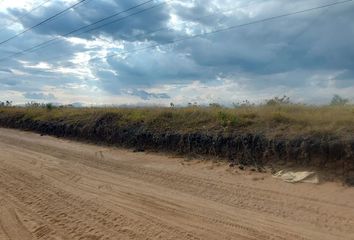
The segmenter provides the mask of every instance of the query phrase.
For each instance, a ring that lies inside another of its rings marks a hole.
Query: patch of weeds
[[[259,116],[255,113],[243,113],[245,114],[241,114],[241,116],[242,118],[253,119],[257,118]]]
[[[229,114],[223,111],[219,111],[218,114],[218,118],[220,122],[220,123],[223,127],[230,126],[236,126],[239,122],[239,120],[236,115]]]
[[[272,117],[272,120],[276,123],[284,123],[284,124],[292,122],[290,120],[290,118],[289,118],[283,114],[278,112],[279,113],[274,113]]]

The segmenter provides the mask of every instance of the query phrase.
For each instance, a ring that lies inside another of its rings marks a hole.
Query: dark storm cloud
[[[346,29],[338,28],[337,24],[344,25],[339,23],[348,23],[354,8],[353,7],[349,10],[345,11],[347,15],[342,16],[342,20],[332,25],[333,18],[334,20],[337,13],[324,17],[317,13],[301,19],[294,18],[255,25],[245,28],[219,34],[206,39],[199,39],[183,43],[184,47],[190,49],[192,57],[199,63],[206,66],[226,66],[230,65],[238,67],[247,71],[256,71],[281,72],[299,68],[328,67],[349,67],[353,62],[349,61],[353,54],[353,48],[350,47],[350,41],[354,36],[354,31],[352,25],[346,24]],[[326,36],[321,39],[317,36]],[[340,41],[333,38],[338,38],[340,35]],[[314,18],[318,20],[313,24]],[[338,61],[333,61],[336,57]]]
[[[65,33],[81,26],[85,22],[78,13],[79,8],[75,8],[60,15],[54,19],[45,23],[40,26],[35,28],[33,31],[39,34],[45,35],[58,34],[65,34]],[[69,4],[64,4],[60,1],[52,1],[44,7],[39,9],[32,14],[27,15],[21,19],[21,23],[25,29],[34,26],[38,23],[54,15],[63,10],[69,6]],[[19,16],[24,15],[27,11],[16,9],[10,9],[9,12],[12,16]],[[90,3],[83,5],[82,4],[81,8],[85,8],[85,6],[90,4]]]
[[[128,92],[145,100],[169,97],[167,93],[155,94],[142,89],[156,86],[172,84],[186,84],[196,81],[210,83],[219,78],[231,79],[251,89],[261,89],[284,86],[289,90],[304,87],[312,87],[323,88],[328,87],[331,77],[337,88],[354,87],[354,49],[352,45],[354,37],[354,4],[340,5],[308,13],[243,27],[204,37],[180,42],[170,45],[163,45],[171,41],[195,34],[235,25],[243,24],[265,18],[314,7],[325,3],[319,0],[282,1],[278,0],[257,1],[205,0],[196,0],[188,2],[175,1],[88,33],[77,37],[91,41],[98,36],[115,40],[123,49],[101,45],[89,48],[84,44],[75,44],[67,40],[61,40],[38,51],[21,56],[21,60],[34,65],[44,62],[55,68],[65,65],[65,61],[74,58],[76,52],[88,53],[92,57],[88,66],[98,81],[96,85],[101,89],[115,95]],[[9,56],[13,51],[20,51],[62,34],[143,2],[144,1],[112,0],[96,1],[92,0],[60,17],[15,39],[5,46],[0,46],[1,55]],[[7,84],[7,88],[13,90],[17,88],[27,92],[35,92],[45,85],[57,86],[83,81],[79,77],[62,76],[52,71],[41,72],[37,69],[30,69],[23,63],[13,58],[1,64],[0,77],[10,75],[11,68],[34,76],[15,79],[10,85],[8,80],[0,83]],[[60,1],[53,1],[45,7],[22,19],[21,23],[26,28],[33,25],[68,6]],[[156,44],[163,44],[158,48],[153,48],[128,54],[124,57],[116,57],[102,58],[102,53],[98,56],[100,50],[107,51],[106,56],[113,52],[125,52]],[[0,39],[5,39],[15,34],[16,30],[8,28],[0,33]],[[0,13],[3,17],[20,15],[25,13],[18,9],[8,9],[7,14]],[[134,10],[130,14],[160,3],[156,1]],[[330,76],[320,81],[317,76]],[[123,14],[110,21],[127,15]]]
[[[109,66],[117,71],[119,81],[112,81],[112,79],[108,79],[102,78],[101,80],[108,91],[115,91],[115,86],[132,86],[136,87],[153,86],[159,84],[168,84],[183,83],[195,80],[201,78],[205,78],[210,74],[210,70],[202,68],[194,63],[195,62],[185,55],[172,52],[161,52],[153,50],[149,50],[141,53],[133,54],[124,59],[118,58],[109,58],[108,61]]]
[[[123,13],[105,21],[101,22],[97,25],[90,27],[84,29],[69,36],[78,36],[89,39],[100,34],[107,35],[116,39],[123,39],[128,40],[133,38],[137,33],[142,34],[149,32],[158,28],[166,27],[167,20],[170,18],[165,4],[152,9],[137,14],[133,17],[126,18],[126,16],[136,13],[154,6],[159,2],[153,2],[132,10],[126,13]],[[54,20],[43,25],[33,30],[37,33],[44,35],[63,35],[75,29],[86,26],[113,14],[121,12],[142,3],[144,1],[92,1],[92,0],[75,8],[58,17]],[[25,28],[30,27],[52,15],[66,8],[60,1],[52,2],[48,7],[42,9],[35,14],[24,18],[21,22]],[[18,10],[14,9],[9,12],[15,16],[24,13]],[[82,34],[82,32],[101,26],[101,28]]]

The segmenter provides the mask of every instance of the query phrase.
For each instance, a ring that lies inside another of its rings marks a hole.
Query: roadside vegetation
[[[296,135],[314,135],[318,134],[346,136],[350,136],[354,130],[354,106],[348,104],[347,100],[336,95],[330,104],[325,106],[315,106],[291,103],[290,99],[286,96],[273,98],[260,105],[254,105],[247,101],[236,104],[231,108],[223,107],[215,102],[207,106],[199,106],[195,104],[190,104],[186,107],[177,107],[172,103],[170,108],[164,107],[124,108],[105,107],[75,108],[71,106],[62,106],[58,107],[48,104],[29,103],[24,107],[12,107],[10,102],[0,103],[0,118],[28,119],[36,121],[55,122],[84,125],[88,125],[108,117],[115,122],[117,127],[122,127],[134,125],[142,125],[151,131],[162,132],[177,132],[181,133],[202,132],[210,133],[223,132],[238,132],[261,133],[271,137],[279,136],[290,137]]]
[[[245,101],[228,108],[215,103],[203,107],[193,102],[185,107],[179,107],[171,103],[169,107],[143,107],[139,108],[115,107],[96,107],[76,108],[72,106],[57,106],[50,104],[29,103],[24,106],[12,106],[10,101],[0,105],[0,126],[33,131],[54,136],[131,148],[135,151],[143,151],[147,150],[171,152],[183,155],[196,156],[211,156],[229,160],[231,166],[239,165],[242,169],[246,166],[252,166],[259,171],[263,171],[263,166],[277,164],[293,166],[309,166],[337,172],[350,182],[354,179],[354,105],[350,105],[347,100],[335,95],[332,102],[325,106],[315,106],[292,103],[287,96],[273,98],[259,105]]]

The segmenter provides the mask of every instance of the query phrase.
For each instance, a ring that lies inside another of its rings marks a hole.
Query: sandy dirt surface
[[[23,240],[30,239],[174,239],[319,239],[354,239],[354,189],[345,187],[338,183],[327,183],[319,185],[307,184],[289,184],[273,178],[270,174],[258,173],[229,168],[226,163],[219,163],[208,161],[188,161],[184,159],[149,153],[135,153],[125,150],[79,143],[31,133],[0,128],[0,240],[15,239]]]

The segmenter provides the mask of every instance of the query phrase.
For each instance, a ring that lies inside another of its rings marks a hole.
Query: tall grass
[[[198,107],[194,106],[185,108],[77,108],[41,108],[0,107],[0,118],[12,118],[16,117],[41,121],[50,121],[70,123],[85,124],[96,121],[108,114],[112,116],[116,122],[117,126],[125,126],[133,124],[141,124],[154,131],[197,132],[197,131],[220,132],[238,131],[247,132],[261,132],[268,135],[288,135],[309,134],[326,133],[346,136],[354,134],[354,106],[350,105],[344,106],[316,106],[294,105],[277,105],[271,106],[263,105],[261,106],[248,106],[233,108],[211,107]]]

